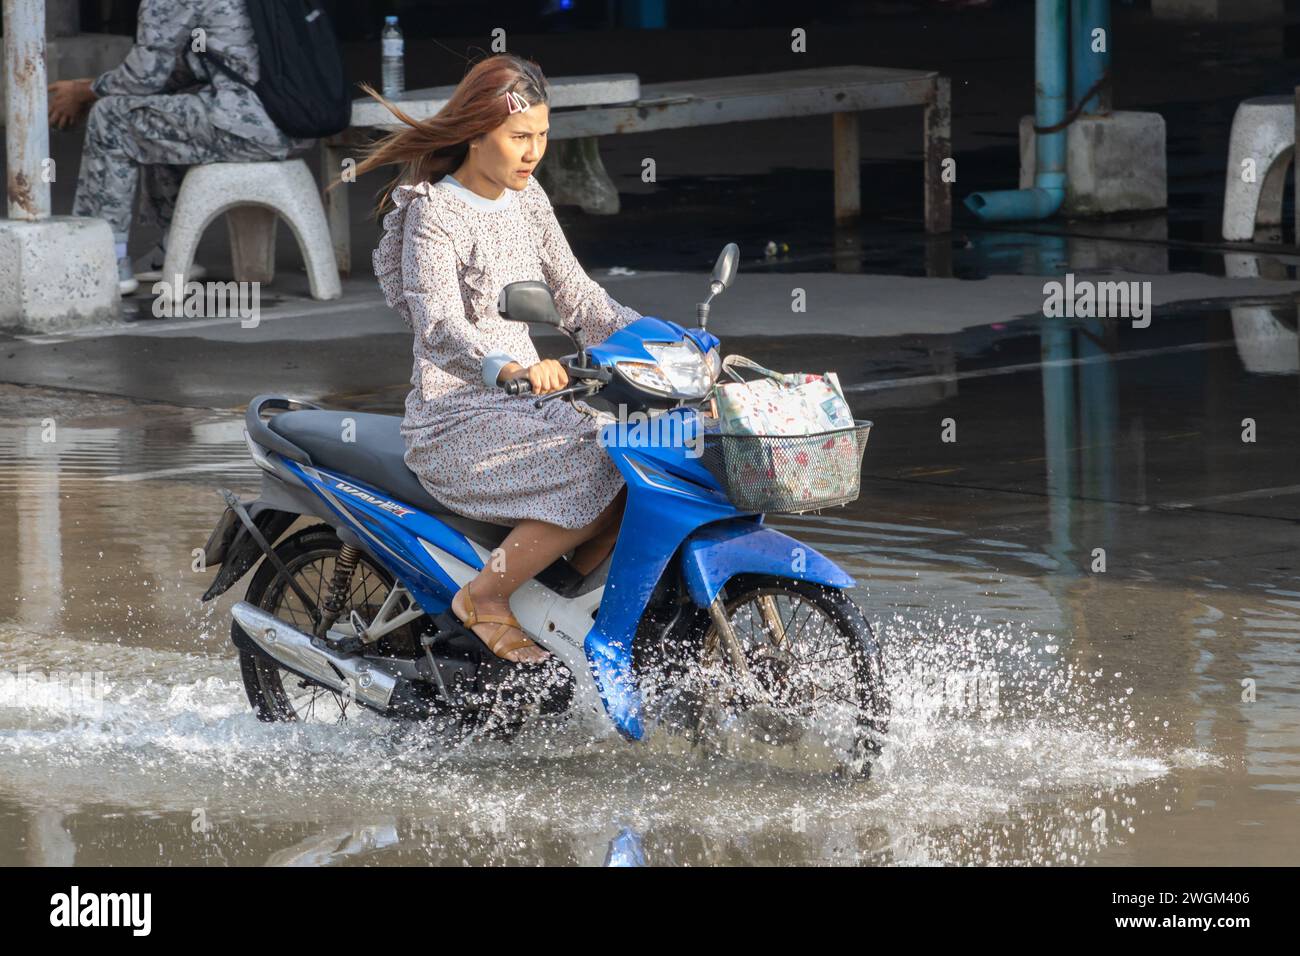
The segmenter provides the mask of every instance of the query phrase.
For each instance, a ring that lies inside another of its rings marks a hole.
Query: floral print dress
[[[568,325],[582,328],[588,343],[597,343],[641,315],[618,303],[584,272],[568,245],[544,189],[532,177],[523,191],[506,190],[498,200],[486,200],[449,177],[439,182],[397,187],[391,196],[396,207],[383,220],[384,233],[373,255],[374,270],[387,301],[413,330],[413,373],[401,430],[406,446],[405,461],[432,496],[458,515],[506,526],[531,518],[574,529],[592,522],[616,495],[624,482],[597,437],[604,420],[586,405],[557,400],[535,409],[531,396],[509,396],[482,382],[482,362],[489,354],[504,352],[526,368],[540,360],[525,324],[499,318],[495,306],[502,287],[517,280],[542,280],[551,288],[559,312]]]

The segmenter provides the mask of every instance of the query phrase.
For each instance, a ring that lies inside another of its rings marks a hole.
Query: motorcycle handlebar
[[[507,395],[520,395],[532,392],[532,387],[531,382],[527,379],[514,379],[507,382],[502,386]]]
[[[610,380],[610,373],[597,369],[593,369],[578,363],[578,356],[566,356],[559,360],[569,374],[570,383],[563,391],[567,392],[584,383],[590,383],[595,389]],[[515,396],[532,393],[531,382],[526,378],[518,378],[506,382],[501,387],[508,395]]]

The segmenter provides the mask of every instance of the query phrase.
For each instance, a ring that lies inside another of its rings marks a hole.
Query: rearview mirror
[[[735,243],[727,243],[721,252],[715,265],[711,278],[711,288],[719,284],[722,289],[715,289],[715,294],[730,286],[736,275],[739,252],[738,247]]]
[[[550,289],[544,282],[536,280],[512,282],[502,289],[497,302],[497,311],[500,316],[510,321],[543,324],[558,328],[562,327],[562,319],[557,309]]]

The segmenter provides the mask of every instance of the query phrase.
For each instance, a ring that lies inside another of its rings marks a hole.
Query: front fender
[[[855,583],[853,578],[816,550],[780,532],[749,521],[729,521],[703,527],[683,544],[681,566],[690,597],[702,608],[711,604],[728,579],[740,573],[769,575],[817,583],[836,588],[850,587]]]

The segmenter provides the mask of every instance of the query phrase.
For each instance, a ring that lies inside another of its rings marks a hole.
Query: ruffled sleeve
[[[428,181],[412,186],[398,186],[391,195],[394,207],[383,219],[383,233],[372,256],[374,271],[389,307],[395,309],[413,330],[412,318],[404,299],[402,271],[408,212],[414,202],[427,228],[436,228],[450,242],[456,258],[458,278],[468,299],[468,318],[476,324],[483,315],[494,315],[496,297],[487,262],[472,235],[472,231],[462,219],[457,201],[450,201]]]
[[[523,203],[537,236],[539,256],[545,281],[552,291],[559,313],[570,324],[581,328],[589,343],[601,342],[614,332],[641,317],[638,312],[617,302],[597,283],[587,275],[573,254],[543,187],[532,177],[523,193]]]
[[[385,232],[373,256],[376,275],[388,305],[396,310],[424,345],[429,355],[445,372],[470,382],[475,381],[487,350],[461,294],[461,265],[465,250],[457,250],[464,242],[464,232],[447,221],[445,203],[431,192],[428,182],[412,187],[398,187],[393,196],[395,207],[383,220]]]
[[[409,204],[415,198],[429,195],[430,184],[422,183],[415,186],[402,185],[395,188],[390,197],[393,203],[393,209],[385,215],[382,221],[383,232],[372,255],[373,269],[388,306],[398,312],[409,327],[413,327],[410,311],[406,303],[402,283],[402,259],[405,221]]]

